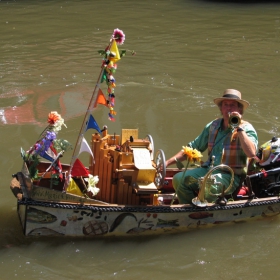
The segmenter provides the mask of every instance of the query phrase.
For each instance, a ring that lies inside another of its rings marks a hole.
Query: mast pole
[[[89,103],[88,108],[84,117],[83,123],[82,124],[80,130],[74,149],[70,164],[69,173],[65,181],[64,188],[65,192],[70,181],[73,166],[75,162],[78,157],[79,148],[83,139],[84,135],[86,131],[87,124],[89,120],[92,111],[93,111],[98,95],[98,93],[100,86],[101,79],[104,71],[104,65],[102,64],[100,73],[98,78]],[[111,45],[112,43],[112,39],[111,39],[109,44],[106,50],[110,50]]]
[[[69,174],[71,175],[72,168],[76,159],[77,159],[78,155],[78,148],[80,147],[86,128],[87,123],[89,120],[90,115],[93,110],[94,105],[96,101],[98,95],[98,91],[102,74],[104,69],[103,70],[103,66],[102,69],[100,73],[96,84],[92,95],[91,99],[82,124],[80,130],[74,149],[72,157],[70,164]]]

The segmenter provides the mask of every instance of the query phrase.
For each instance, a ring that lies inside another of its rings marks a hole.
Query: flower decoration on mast
[[[124,43],[125,39],[125,35],[122,30],[121,30],[117,28],[118,29],[114,29],[114,31],[112,35],[112,39],[114,39],[118,45],[122,45]]]
[[[39,162],[38,156],[53,162],[53,168],[55,173],[61,173],[61,168],[59,158],[63,153],[65,151],[71,148],[71,144],[67,140],[57,139],[57,135],[63,126],[67,127],[64,123],[64,119],[56,111],[52,111],[48,116],[48,125],[41,134],[39,140],[25,153],[21,148],[21,153],[24,161],[32,163],[30,169],[31,177],[36,177],[36,167]],[[58,154],[58,150],[62,150],[59,152]]]
[[[35,144],[28,152],[28,158],[32,155],[40,155],[41,157],[45,157],[49,150],[50,148],[54,152],[55,148],[54,146],[59,149],[59,145],[56,145],[59,143],[55,143],[60,139],[57,139],[57,135],[60,130],[61,130],[62,126],[66,126],[64,123],[64,119],[56,111],[52,111],[48,116],[48,125],[41,134],[39,139]],[[60,148],[61,150],[65,150],[68,148],[64,147],[66,148]]]
[[[49,130],[53,130],[51,131],[57,132],[61,130],[62,126],[65,126],[67,129],[67,127],[64,122],[64,119],[61,117],[62,116],[55,111],[52,111],[48,116],[48,120],[49,126],[46,128]]]
[[[102,75],[101,82],[106,81],[107,87],[107,95],[105,104],[101,102],[100,104],[104,104],[104,105],[108,106],[109,110],[110,110],[109,114],[109,118],[111,121],[115,121],[115,117],[116,113],[114,109],[115,103],[115,92],[116,82],[114,76],[113,76],[117,70],[117,66],[116,62],[122,58],[126,54],[126,50],[118,51],[118,45],[122,45],[125,40],[125,35],[122,30],[116,28],[111,37],[110,43],[108,47],[103,51],[99,51],[100,54],[104,55],[103,62],[102,66],[104,70]],[[100,92],[99,95],[104,93]]]

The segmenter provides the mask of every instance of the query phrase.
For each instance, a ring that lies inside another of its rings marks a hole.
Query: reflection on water
[[[120,133],[120,128],[138,128],[140,137],[151,134],[154,140],[156,149],[162,148],[168,158],[200,133],[206,123],[220,115],[213,101],[227,88],[237,88],[251,104],[244,117],[252,123],[258,132],[260,145],[279,133],[278,87],[279,60],[280,4],[273,1],[204,1],[200,0],[140,1],[59,1],[0,1],[1,48],[0,57],[0,124],[1,134],[0,173],[2,185],[0,189],[1,221],[1,261],[3,278],[66,279],[106,279],[112,277],[119,279],[142,279],[153,275],[153,279],[166,279],[171,277],[197,279],[202,277],[228,279],[255,279],[275,277],[278,266],[277,248],[279,237],[279,218],[275,217],[248,224],[240,224],[206,230],[195,230],[191,233],[173,236],[120,240],[30,239],[26,239],[22,236],[15,208],[15,200],[8,187],[11,175],[21,167],[19,147],[30,147],[46,122],[49,111],[58,111],[67,122],[63,137],[73,143],[99,73],[102,59],[96,52],[106,46],[114,28],[121,28],[126,33],[126,41],[122,48],[136,51],[136,56],[126,56],[119,62],[116,74],[116,123],[109,122],[107,117],[108,111],[98,107],[95,118],[100,127],[106,124],[110,132]]]
[[[41,88],[40,89],[24,92],[17,94],[4,95],[0,97],[7,99],[2,103],[10,104],[14,104],[13,106],[1,107],[1,112],[0,110],[2,124],[15,124],[19,125],[28,124],[34,124],[39,125],[43,122],[45,123],[49,112],[54,110],[52,108],[58,108],[65,120],[67,120],[84,114],[87,108],[90,94],[86,93],[82,94],[82,89],[78,92],[68,91],[64,92],[58,91],[42,92]]]

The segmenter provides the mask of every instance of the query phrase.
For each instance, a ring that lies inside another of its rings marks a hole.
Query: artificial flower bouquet
[[[39,139],[36,142],[29,150],[25,152],[22,148],[21,153],[23,159],[27,164],[30,174],[31,178],[37,178],[38,172],[37,167],[40,161],[40,158],[43,158],[49,161],[54,163],[53,168],[56,172],[54,173],[61,173],[59,159],[62,156],[63,152],[68,150],[72,148],[70,143],[66,140],[61,139],[57,139],[57,135],[63,126],[67,127],[64,123],[64,119],[56,111],[52,111],[48,116],[48,125],[40,135]]]

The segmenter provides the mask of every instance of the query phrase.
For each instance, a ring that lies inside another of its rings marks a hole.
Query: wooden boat
[[[219,224],[249,220],[265,216],[277,215],[280,213],[279,182],[280,168],[277,164],[278,155],[274,157],[274,161],[252,174],[247,174],[239,188],[247,192],[232,195],[230,200],[227,191],[217,195],[217,200],[208,203],[204,197],[205,190],[210,187],[208,182],[216,179],[212,172],[218,168],[225,169],[231,171],[230,167],[222,165],[213,167],[201,181],[200,191],[192,204],[183,205],[178,203],[172,184],[172,178],[179,170],[175,168],[166,168],[164,151],[158,150],[155,154],[152,136],[148,135],[141,138],[137,129],[124,129],[119,133],[109,133],[105,126],[102,132],[99,127],[95,128],[98,132],[91,134],[90,161],[87,169],[78,158],[84,139],[94,106],[97,101],[100,90],[98,82],[85,117],[70,164],[60,164],[60,157],[63,152],[56,153],[51,162],[42,161],[36,152],[38,145],[47,138],[44,133],[31,150],[23,155],[23,166],[21,171],[14,174],[10,186],[13,193],[17,199],[17,211],[24,235],[107,236],[113,235],[158,234],[185,231],[200,227],[209,227]],[[274,145],[278,140],[272,139],[266,147],[270,147],[271,155],[275,149]],[[110,49],[110,44],[105,50]]]

